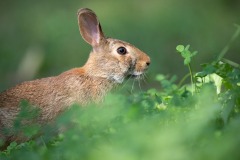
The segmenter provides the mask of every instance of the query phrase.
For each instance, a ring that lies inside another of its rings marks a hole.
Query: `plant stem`
[[[180,88],[185,80],[190,76],[190,73],[189,73],[185,75],[178,84],[179,89]]]
[[[217,62],[221,60],[228,51],[233,42],[237,39],[240,34],[240,25],[235,25],[237,28],[235,32],[228,43],[222,50],[218,56],[217,58]]]
[[[190,75],[191,81],[192,90],[192,94],[193,96],[194,89],[194,85],[195,83],[193,81],[193,75],[192,71],[191,66],[192,65],[188,64],[188,67]]]
[[[230,65],[236,68],[240,68],[240,65],[239,64],[225,58],[222,58],[221,61]]]

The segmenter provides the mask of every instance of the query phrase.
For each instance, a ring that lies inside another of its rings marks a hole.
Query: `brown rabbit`
[[[57,76],[24,82],[12,88],[0,93],[0,130],[4,127],[11,127],[14,119],[20,110],[19,103],[23,100],[27,100],[31,105],[39,107],[41,111],[41,114],[38,120],[39,124],[43,124],[51,121],[64,110],[68,108],[71,104],[77,103],[81,105],[85,105],[90,102],[97,102],[101,100],[107,92],[117,85],[122,83],[126,77],[130,76],[133,77],[140,77],[146,70],[150,63],[150,58],[143,52],[129,43],[119,40],[105,37],[103,33],[99,22],[96,15],[92,10],[85,8],[78,10],[78,21],[80,32],[84,40],[92,46],[92,50],[86,64],[82,67],[69,70]],[[4,138],[4,137],[0,132],[0,137]],[[10,140],[17,140],[15,137]]]

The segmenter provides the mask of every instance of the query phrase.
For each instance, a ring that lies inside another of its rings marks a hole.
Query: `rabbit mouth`
[[[144,73],[142,72],[134,71],[132,75],[135,76],[140,76]]]
[[[143,74],[143,72],[139,72],[135,71],[127,76],[130,78],[136,78],[136,79],[140,78]]]

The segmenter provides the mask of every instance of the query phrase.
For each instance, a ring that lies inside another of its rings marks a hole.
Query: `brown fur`
[[[52,121],[58,115],[72,104],[77,103],[84,106],[90,102],[97,102],[101,101],[105,94],[115,86],[123,82],[124,78],[130,75],[139,76],[147,69],[150,62],[150,58],[146,54],[127,42],[122,41],[110,38],[105,38],[98,20],[94,12],[88,9],[81,9],[78,13],[78,17],[80,29],[80,32],[85,41],[89,43],[93,48],[93,49],[84,67],[72,69],[54,77],[49,77],[31,81],[24,82],[12,88],[0,93],[0,130],[4,127],[12,127],[12,123],[19,111],[19,103],[23,100],[27,100],[30,104],[40,108],[41,114],[38,119],[39,124],[43,124]],[[117,47],[125,47],[128,52],[124,55],[117,53]],[[14,140],[21,141],[22,139],[18,137],[10,138],[10,141]],[[0,134],[0,138],[5,136]]]

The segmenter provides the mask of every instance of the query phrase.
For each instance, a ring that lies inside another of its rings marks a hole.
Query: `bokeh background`
[[[27,0],[15,1],[0,0],[0,92],[22,81],[27,80],[50,76],[57,75],[64,71],[74,67],[82,66],[87,59],[91,48],[81,37],[79,33],[76,14],[78,9],[84,7],[90,8],[96,12],[100,20],[104,31],[107,36],[127,41],[133,44],[150,55],[152,62],[148,74],[149,80],[148,87],[153,86],[154,82],[153,80],[156,74],[177,75],[179,80],[188,72],[187,68],[183,65],[183,61],[179,54],[176,53],[175,49],[178,44],[191,45],[190,49],[199,51],[193,63],[193,70],[197,71],[201,69],[200,64],[213,60],[216,56],[229,41],[235,30],[234,24],[240,24],[240,0],[203,0],[199,1],[187,0],[123,0],[119,1],[109,0],[43,0],[39,1],[35,0]],[[231,47],[227,55],[228,58],[236,62],[240,62],[240,38]]]

